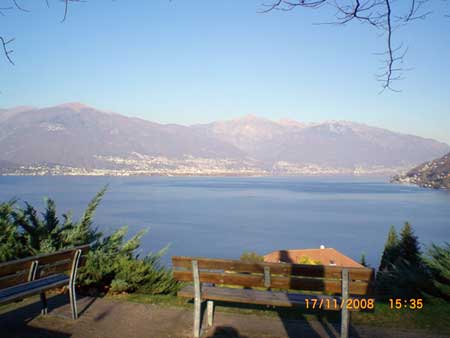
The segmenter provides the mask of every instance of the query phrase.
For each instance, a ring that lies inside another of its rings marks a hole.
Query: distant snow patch
[[[62,131],[66,129],[62,124],[54,123],[48,123],[44,122],[46,123],[41,123],[40,126],[41,127],[45,129],[50,132],[53,132]]]

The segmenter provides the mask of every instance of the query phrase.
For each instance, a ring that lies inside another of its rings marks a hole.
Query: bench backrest
[[[65,273],[71,270],[78,250],[81,250],[81,256],[78,261],[78,267],[84,264],[84,255],[89,251],[89,244],[52,253],[38,255],[17,260],[0,263],[0,289],[2,289],[29,281],[60,273]]]
[[[172,261],[174,278],[179,281],[188,282],[194,281],[193,263],[198,266],[199,282],[246,287],[258,287],[288,290],[300,290],[331,294],[342,294],[342,282],[343,270],[348,271],[348,287],[350,295],[367,295],[371,293],[374,270],[367,268],[350,268],[334,266],[312,265],[280,263],[253,263],[236,260],[217,259],[173,256]]]

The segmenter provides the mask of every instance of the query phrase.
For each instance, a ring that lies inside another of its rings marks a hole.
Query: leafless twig
[[[19,10],[25,12],[30,12],[30,11],[26,9],[19,5],[20,4],[16,1],[18,0],[12,0],[14,4],[15,7]]]
[[[4,52],[3,53],[8,61],[8,62],[14,65],[14,63],[11,57],[13,50],[8,48],[8,45],[14,41],[14,37],[13,39],[6,40],[4,37],[0,36],[0,52]],[[22,6],[21,5],[18,0],[10,0],[11,5],[4,7],[0,7],[0,15],[5,16],[4,11],[8,11],[16,9],[22,12],[31,12]],[[66,20],[68,13],[68,8],[69,2],[83,2],[83,0],[58,0],[64,2],[64,13],[61,22],[63,22]],[[50,6],[49,0],[45,0],[47,7],[51,7]]]
[[[394,91],[399,91],[392,87],[393,82],[402,79],[402,73],[405,69],[402,66],[407,49],[401,45],[395,49],[393,40],[395,29],[412,21],[420,19],[425,19],[432,11],[424,11],[424,7],[431,0],[402,0],[398,1],[392,0],[291,0],[277,0],[269,4],[262,4],[266,8],[261,12],[266,13],[275,10],[290,10],[301,7],[312,8],[316,8],[326,5],[333,6],[336,10],[334,21],[325,24],[345,24],[355,20],[369,25],[384,33],[386,37],[386,51],[380,54],[386,58],[383,62],[383,67],[384,71],[377,75],[378,80],[382,82],[382,92],[386,89]]]
[[[266,13],[271,11],[274,10],[289,11],[297,7],[310,8],[317,8],[325,4],[328,0],[297,0],[297,2],[295,2],[284,0],[278,0],[271,4],[262,4],[264,5],[262,6],[267,8],[259,12],[262,13]]]
[[[14,37],[13,39],[5,40],[1,35],[0,37],[0,44],[4,54],[8,61],[13,65],[14,65],[14,63],[10,56],[13,52],[13,50],[9,49],[8,44],[9,44],[14,41]]]

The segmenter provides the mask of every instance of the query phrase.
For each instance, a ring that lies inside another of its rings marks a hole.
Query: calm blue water
[[[104,184],[110,184],[109,190],[98,210],[95,220],[97,225],[107,233],[123,225],[129,225],[130,234],[136,233],[141,228],[151,228],[143,240],[143,252],[155,251],[171,243],[165,262],[173,255],[188,255],[231,258],[237,258],[245,249],[264,254],[277,249],[302,248],[318,248],[321,244],[335,248],[357,260],[364,251],[371,266],[377,266],[389,226],[394,225],[399,229],[405,221],[411,222],[421,243],[428,245],[432,242],[440,243],[450,240],[450,193],[446,191],[434,191],[411,186],[392,185],[383,181],[371,179],[315,178],[179,178],[145,177],[117,178],[105,177],[0,177],[0,202],[15,197],[42,208],[44,195],[55,199],[60,213],[73,210],[75,216],[79,216],[91,198]]]

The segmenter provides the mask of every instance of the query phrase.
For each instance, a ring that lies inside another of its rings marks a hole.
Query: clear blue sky
[[[367,26],[355,23],[344,26],[319,26],[312,23],[330,20],[329,11],[297,10],[290,12],[257,13],[261,2],[257,0],[215,0],[93,1],[71,4],[66,22],[60,23],[64,7],[57,1],[53,1],[49,10],[43,1],[22,0],[22,6],[32,9],[32,13],[8,12],[0,20],[0,34],[16,38],[14,45],[15,67],[10,66],[4,58],[0,58],[0,107],[23,105],[48,106],[76,100],[100,108],[159,122],[189,124],[232,118],[250,113],[273,119],[288,118],[309,122],[327,120],[352,120],[450,142],[450,20],[439,13],[397,32],[396,41],[404,40],[409,47],[405,67],[414,67],[398,85],[404,92],[379,94],[380,86],[374,78],[381,58],[373,54],[384,50],[384,39]]]

